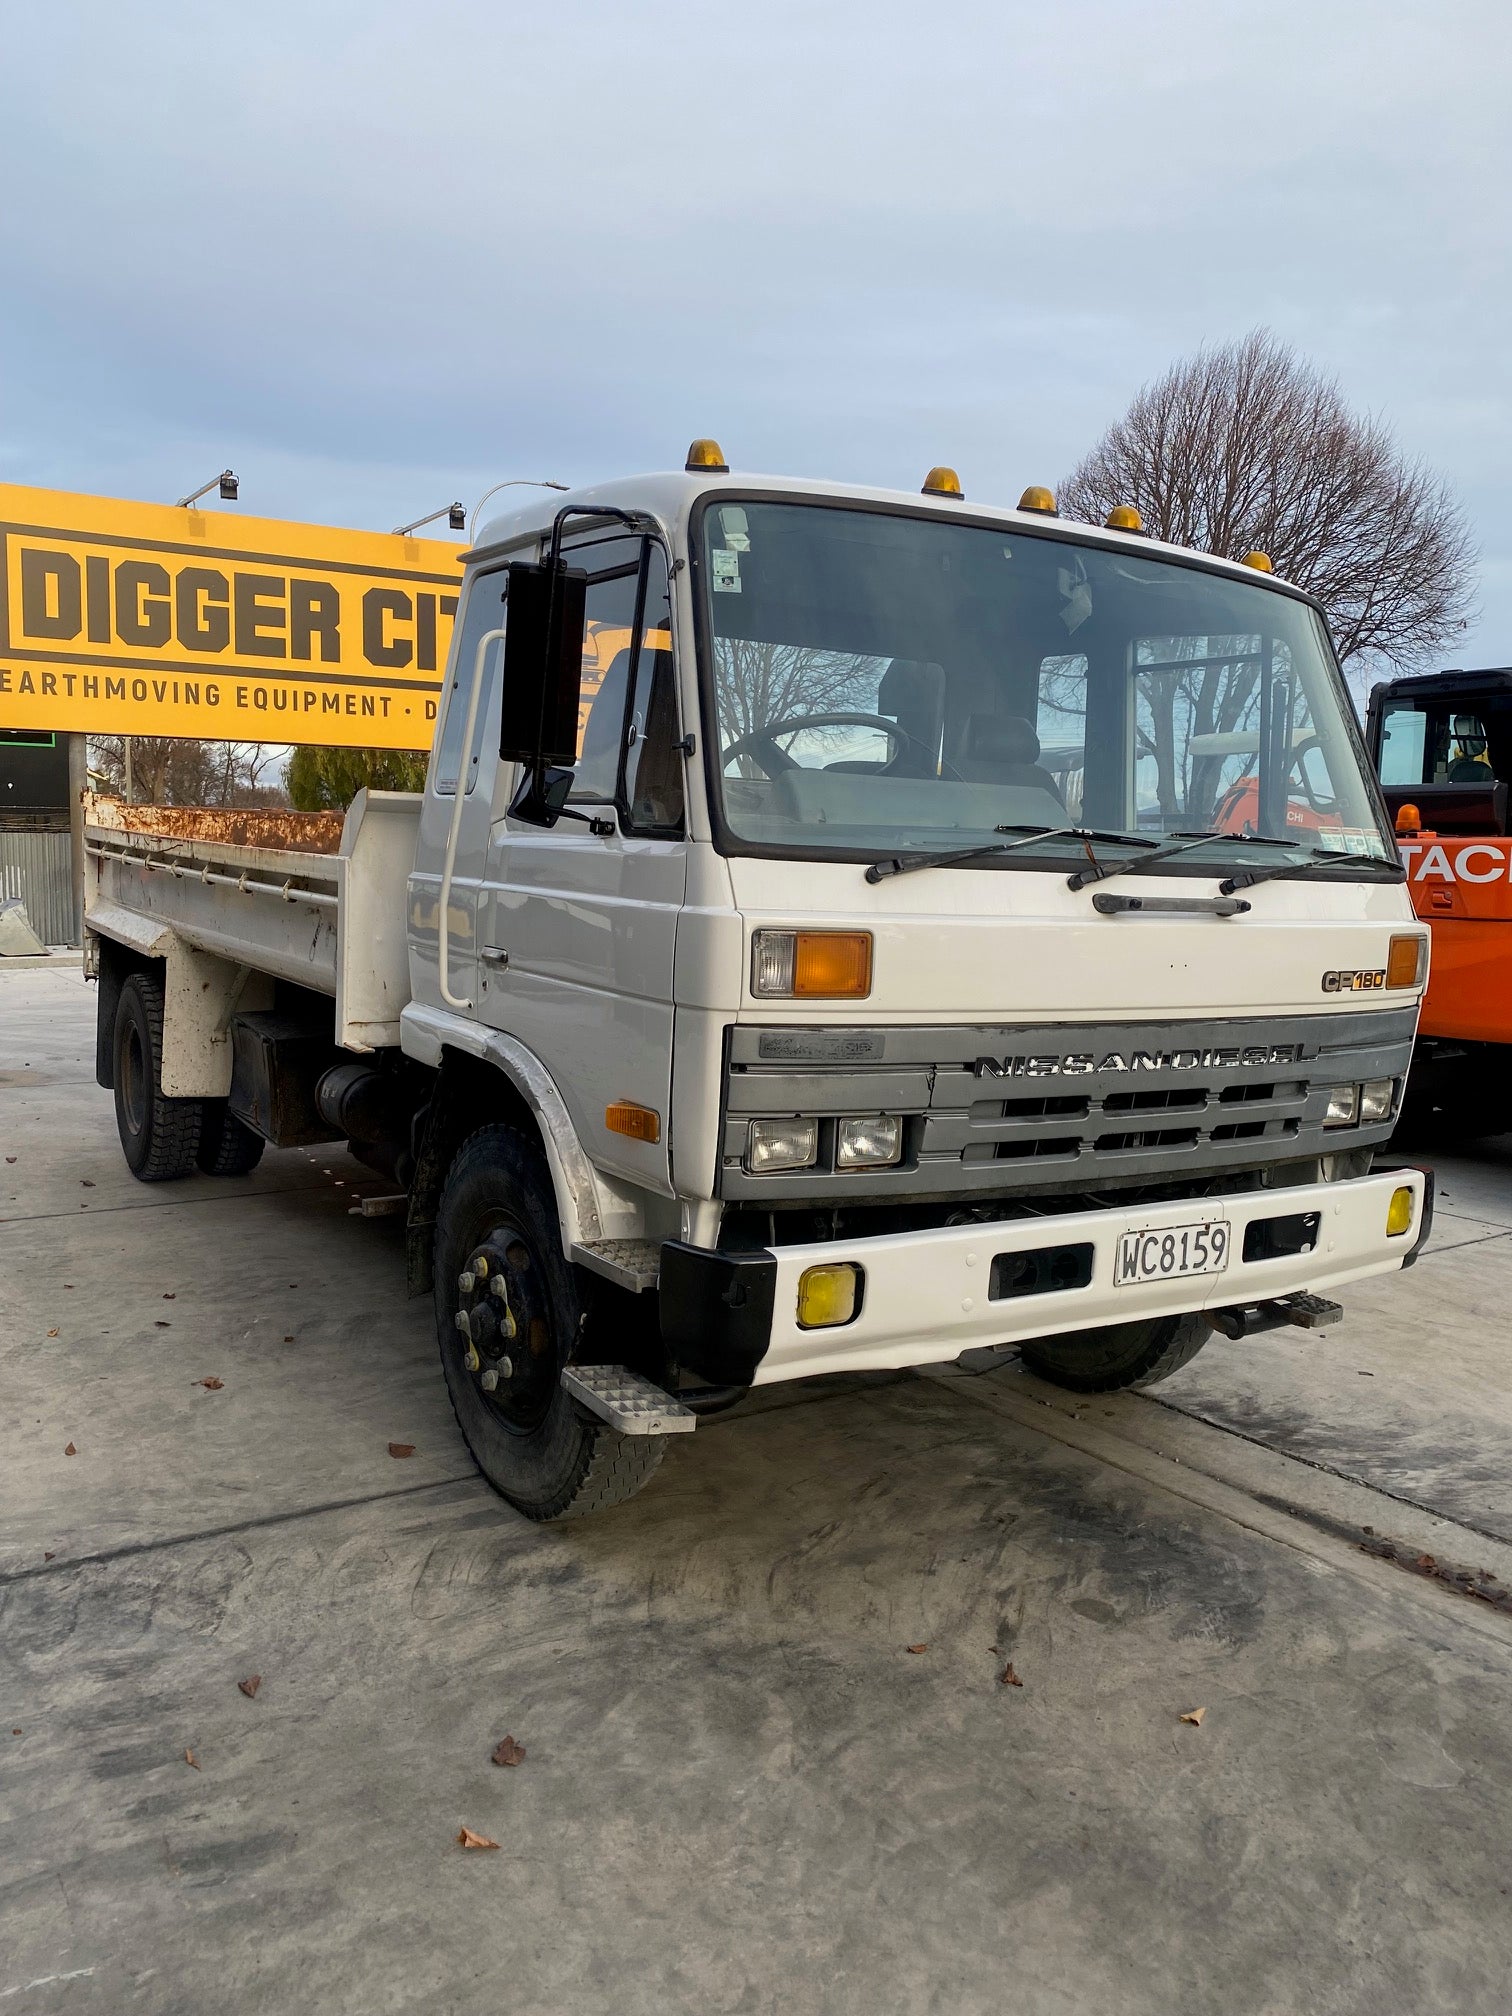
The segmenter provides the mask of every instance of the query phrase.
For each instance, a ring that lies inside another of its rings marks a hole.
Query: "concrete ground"
[[[30,2012],[667,2012],[1092,2012],[1131,2016],[1508,2009],[1512,1971],[1512,1140],[1445,1163],[1435,1241],[1418,1269],[1351,1290],[1343,1327],[1210,1347],[1152,1395],[1077,1401],[992,1358],[936,1375],[781,1389],[679,1442],[641,1499],[597,1521],[538,1530],[477,1481],[448,1411],[425,1306],[404,1301],[397,1224],[349,1216],[353,1194],[382,1185],[340,1154],[270,1153],[253,1177],[144,1188],[128,1177],[92,1066],[93,997],[75,968],[0,974],[0,2016]],[[518,1769],[488,1761],[506,1732],[526,1747]],[[497,1854],[455,1846],[462,1825],[500,1842]]]

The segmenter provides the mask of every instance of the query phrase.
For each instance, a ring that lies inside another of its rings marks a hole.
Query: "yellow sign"
[[[461,577],[458,547],[444,542],[0,485],[0,728],[410,749],[430,747]]]

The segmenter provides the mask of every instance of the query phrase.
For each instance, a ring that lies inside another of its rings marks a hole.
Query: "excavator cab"
[[[1415,805],[1422,828],[1445,834],[1507,835],[1512,779],[1512,668],[1474,672],[1456,671],[1399,679],[1373,688],[1367,719],[1367,739],[1388,806],[1398,823],[1403,805]]]
[[[1431,968],[1403,1115],[1403,1129],[1448,1139],[1512,1129],[1512,836],[1512,668],[1399,678],[1373,689],[1367,717],[1367,741],[1393,819],[1416,913],[1432,928]]]

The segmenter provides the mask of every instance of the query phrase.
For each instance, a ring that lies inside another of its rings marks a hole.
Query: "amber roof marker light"
[[[1274,571],[1271,557],[1264,551],[1257,549],[1247,552],[1242,558],[1242,564],[1259,571],[1270,573]]]
[[[1054,492],[1045,486],[1031,485],[1024,490],[1019,501],[1018,510],[1052,516],[1059,516]]]
[[[921,487],[921,494],[948,497],[964,501],[964,493],[959,476],[953,468],[945,465],[936,465],[930,469]]]
[[[1132,505],[1116,505],[1109,511],[1105,520],[1105,528],[1117,530],[1132,534],[1142,535],[1146,532],[1140,512]]]
[[[718,441],[701,436],[690,444],[684,469],[690,473],[729,473],[728,465]]]

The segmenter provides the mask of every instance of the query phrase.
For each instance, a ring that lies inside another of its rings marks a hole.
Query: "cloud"
[[[1142,381],[1194,346],[1265,322],[1328,368],[1454,483],[1471,507],[1488,556],[1480,650],[1502,656],[1512,617],[1512,518],[1501,481],[1512,425],[1500,354],[1507,309],[1509,27],[1500,5],[1454,4],[1397,19],[1365,4],[1104,3],[800,6],[779,0],[745,11],[571,0],[551,10],[451,0],[443,14],[390,3],[210,10],[162,0],[150,12],[55,0],[10,21],[0,99],[0,170],[11,193],[0,220],[8,310],[0,326],[0,473],[15,480],[170,497],[230,459],[256,512],[383,526],[512,473],[582,479],[675,462],[692,433],[716,432],[737,464],[910,485],[941,458],[960,466],[973,496],[1007,498],[1068,468]]]

